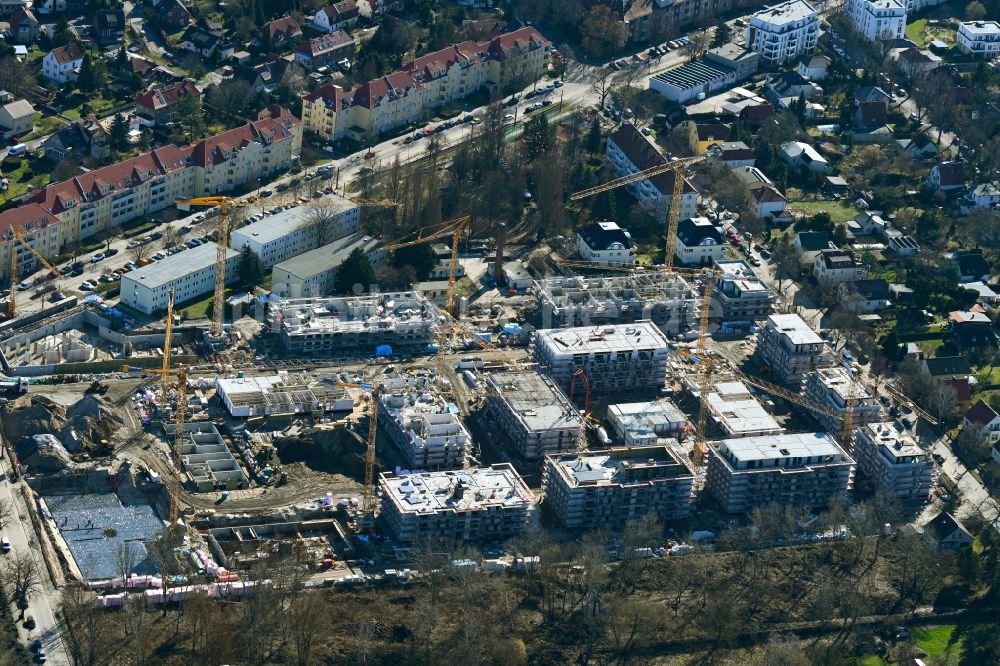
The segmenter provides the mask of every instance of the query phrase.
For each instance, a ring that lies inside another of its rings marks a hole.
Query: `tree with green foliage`
[[[66,13],[61,13],[58,19],[52,35],[51,46],[56,47],[65,46],[75,39],[74,33],[70,29],[70,25]]]
[[[359,248],[355,248],[341,265],[338,270],[334,282],[334,294],[348,294],[355,293],[355,285],[360,285],[362,290],[366,290],[375,283],[375,272],[366,253]]]
[[[397,268],[402,268],[406,266],[411,266],[417,277],[417,281],[422,281],[427,279],[436,264],[436,258],[430,245],[426,243],[424,244],[401,248],[395,252],[393,260],[393,266]]]
[[[124,117],[121,113],[116,113],[113,119],[109,131],[109,139],[112,150],[118,152],[124,151],[128,148],[129,136],[129,129],[128,124]]]
[[[835,226],[832,234],[832,238],[836,245],[843,246],[848,240],[847,228],[845,224],[839,224]]]
[[[241,252],[239,257],[237,267],[238,285],[242,290],[251,291],[260,284],[263,276],[263,269],[260,258],[249,246],[245,246]]]
[[[617,202],[614,191],[610,190],[606,190],[599,193],[592,198],[591,213],[591,219],[597,221],[617,219]]]
[[[524,128],[522,139],[523,150],[526,161],[530,162],[553,147],[554,139],[554,128],[549,126],[547,114],[539,113],[529,119]]]
[[[145,87],[145,83],[141,76],[137,73],[133,73],[128,80],[128,86],[130,93],[134,94],[142,91]]]
[[[588,131],[586,143],[586,147],[589,153],[594,154],[598,153],[600,150],[602,134],[601,133],[601,127],[599,117],[595,114]]]
[[[732,30],[728,24],[723,21],[716,26],[711,45],[712,48],[723,46],[728,43],[729,43],[732,37]]]
[[[182,133],[185,140],[196,140],[201,138],[205,131],[206,126],[201,101],[197,95],[184,95],[179,98],[176,106],[177,112],[177,125]]]
[[[84,56],[77,81],[77,88],[89,96],[99,91],[104,85],[104,78],[103,66],[94,60],[88,52]]]
[[[881,347],[884,355],[890,362],[897,363],[902,361],[905,356],[906,351],[906,347],[905,343],[900,342],[898,335],[894,327],[884,336],[881,342]]]

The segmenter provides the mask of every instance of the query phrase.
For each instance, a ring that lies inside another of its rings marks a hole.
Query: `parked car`
[[[25,291],[32,288],[34,285],[34,279],[30,278],[24,280],[18,284],[18,290]]]
[[[0,549],[4,554],[9,553],[11,549],[11,545],[9,539],[6,537],[2,537],[0,540]]]
[[[80,289],[84,291],[91,291],[95,289],[97,285],[92,280],[88,280],[80,284]]]
[[[105,254],[103,253],[98,253],[92,256],[90,261],[93,263],[97,263],[101,261],[105,258]]]
[[[165,259],[167,255],[161,252],[158,252],[153,255],[152,254],[152,258],[158,261]]]
[[[265,189],[260,191],[260,196],[263,197],[268,197],[272,196],[274,192],[269,189]]]
[[[124,267],[128,269],[129,270],[134,270],[138,268],[137,264],[131,261],[129,261],[125,263]]]
[[[24,627],[28,629],[28,630],[32,630],[36,628],[36,623],[33,616],[28,615],[24,622]]]

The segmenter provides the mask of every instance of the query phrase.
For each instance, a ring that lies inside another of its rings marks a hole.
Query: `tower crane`
[[[10,281],[10,290],[8,298],[6,312],[8,317],[12,318],[16,316],[16,305],[17,283],[18,272],[17,271],[17,248],[19,244],[24,247],[44,266],[54,273],[58,279],[62,277],[61,272],[41,255],[30,243],[25,240],[17,230],[12,228],[10,231],[11,237],[11,241],[9,261]]]
[[[173,315],[174,305],[174,289],[170,289],[168,295],[168,301],[166,319],[164,344],[162,350],[162,363],[161,370],[165,373],[162,377],[161,401],[165,403],[168,389],[167,372],[170,368],[170,358],[172,343]]]
[[[409,241],[390,244],[382,247],[383,251],[393,251],[403,248],[427,243],[450,235],[452,239],[446,305],[447,311],[453,315],[457,314],[457,302],[455,298],[455,290],[458,259],[458,248],[462,233],[471,218],[467,216],[463,216],[444,223],[443,228]]]
[[[568,200],[577,201],[607,191],[634,183],[643,181],[655,176],[669,172],[674,172],[675,176],[668,215],[668,223],[666,232],[664,270],[669,273],[673,268],[674,253],[683,200],[684,186],[686,181],[682,172],[683,167],[690,166],[705,160],[706,156],[697,156],[668,162],[606,182],[606,183],[571,194]]]
[[[361,507],[362,515],[359,523],[364,531],[369,529],[374,521],[375,507],[374,470],[376,459],[376,442],[380,395],[383,388],[381,384],[366,384],[342,382],[337,382],[336,385],[351,388],[358,388],[370,392],[369,409],[369,427],[366,445],[364,482]]]

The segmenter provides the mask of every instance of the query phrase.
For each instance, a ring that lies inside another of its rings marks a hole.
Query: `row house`
[[[496,91],[508,83],[535,80],[546,71],[549,42],[532,26],[494,37],[490,42],[466,41],[410,61],[394,73],[366,82],[346,91],[340,86],[328,85],[304,96],[302,118],[306,128],[330,141],[347,137],[359,140],[419,121],[426,120],[433,110],[463,98],[484,87]]]

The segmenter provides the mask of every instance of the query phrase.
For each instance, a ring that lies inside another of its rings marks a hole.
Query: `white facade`
[[[791,0],[769,7],[754,14],[746,31],[745,47],[761,54],[762,59],[770,65],[780,65],[811,53],[816,49],[819,33],[819,20],[815,10],[809,3],[802,0]]]
[[[383,383],[383,389],[380,395],[380,425],[403,454],[407,464],[413,469],[461,469],[465,465],[467,452],[471,444],[471,437],[456,411],[452,411],[447,402],[422,380],[414,380],[406,378],[394,378]]]
[[[996,21],[968,21],[960,24],[956,39],[956,44],[961,51],[969,55],[980,56],[990,59],[1000,55],[1000,24]]]
[[[806,375],[803,392],[806,399],[813,403],[839,414],[839,418],[834,418],[828,415],[819,413],[813,414],[818,422],[828,431],[838,433],[842,430],[843,419],[847,410],[846,405],[850,402],[853,406],[853,428],[858,428],[863,424],[877,419],[880,409],[877,401],[859,381],[856,385],[852,396],[851,375],[845,367],[818,368]]]
[[[360,222],[360,208],[348,200],[335,195],[329,196],[314,203],[329,204],[320,208],[313,206],[296,207],[271,215],[232,232],[229,246],[239,251],[247,246],[258,255],[263,267],[270,267],[316,248],[322,243],[326,244],[357,232]],[[320,223],[314,211],[327,209],[328,218]]]
[[[42,64],[42,72],[43,76],[53,81],[61,84],[65,84],[72,81],[76,81],[78,74],[78,69],[82,66],[83,60],[82,53],[79,57],[71,58],[56,58],[57,51],[65,53],[71,47],[63,47],[49,52],[43,59]],[[78,53],[80,48],[74,47]]]
[[[608,405],[607,420],[615,440],[631,447],[655,445],[660,438],[680,436],[687,426],[687,420],[683,412],[667,398],[643,402]]]
[[[623,123],[620,128],[610,135],[607,141],[606,156],[616,177],[621,177],[640,172],[665,163],[667,159],[653,142],[630,123]],[[676,170],[660,174],[648,179],[626,185],[626,189],[646,208],[652,210],[656,218],[662,222],[666,221],[673,198],[674,178],[682,176],[683,170]],[[698,192],[685,178],[680,217],[682,219],[694,216],[697,202]]]
[[[384,266],[386,253],[379,250],[380,241],[358,233],[354,233],[341,239],[309,251],[277,264],[273,267],[271,292],[285,298],[323,297],[334,292],[335,281],[341,266],[350,256],[355,249],[361,250],[369,260],[374,271]],[[372,285],[362,285],[366,290]]]
[[[635,249],[629,232],[611,221],[603,221],[580,229],[577,234],[577,249],[582,259],[589,262],[607,264],[622,264],[633,265],[635,261]]]
[[[821,251],[814,260],[814,276],[822,288],[833,288],[843,283],[864,279],[866,275],[866,271],[857,261],[851,252],[830,249]]]
[[[798,386],[806,372],[821,367],[827,367],[832,364],[833,360],[825,341],[796,314],[776,314],[769,316],[766,326],[759,332],[755,353],[770,373],[773,380],[784,383]]]
[[[696,217],[682,220],[679,226],[675,246],[675,257],[681,264],[702,266],[711,265],[726,258],[727,253],[727,247],[715,224],[706,217]]]
[[[867,424],[856,431],[854,450],[858,465],[858,470],[876,490],[901,500],[925,501],[930,495],[936,483],[937,474],[930,454],[921,448],[913,436],[892,422]]]
[[[847,6],[847,14],[854,28],[858,34],[870,41],[900,39],[904,37],[907,18],[907,8],[902,0],[849,0]]]
[[[146,314],[162,311],[167,309],[169,290],[174,289],[174,302],[178,305],[213,291],[215,284],[215,266],[217,255],[217,245],[211,241],[197,247],[168,257],[163,260],[124,274],[121,283],[121,303]],[[239,253],[227,248],[226,283],[236,278]]]

